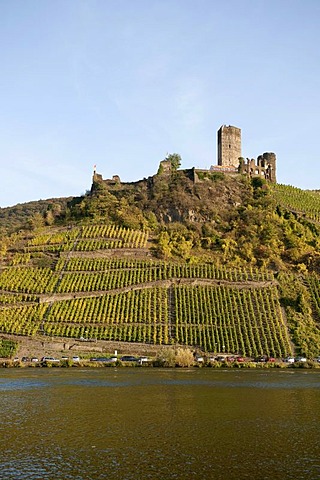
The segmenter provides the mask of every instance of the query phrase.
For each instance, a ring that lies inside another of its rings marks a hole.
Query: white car
[[[144,363],[147,363],[149,361],[147,357],[146,356],[142,356],[138,358],[138,362],[140,365]]]
[[[303,357],[297,357],[296,360],[296,362],[300,362],[304,363],[307,362],[307,358]]]
[[[295,361],[296,360],[292,357],[287,357],[285,361],[288,363],[294,363]]]
[[[201,356],[196,356],[195,359],[198,363],[203,363],[204,362],[204,358]]]
[[[60,361],[60,360],[53,357],[42,357],[41,362],[59,363]]]

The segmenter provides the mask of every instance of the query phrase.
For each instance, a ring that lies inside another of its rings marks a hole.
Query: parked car
[[[292,357],[287,357],[285,360],[286,363],[294,363],[295,361],[296,360]]]
[[[121,361],[126,362],[136,362],[138,359],[136,357],[128,355],[124,355],[126,356],[121,357]]]
[[[31,360],[31,362],[38,363],[39,362],[38,358],[34,357],[32,357]]]
[[[142,356],[137,359],[137,360],[139,364],[147,363],[149,360],[146,356]]]
[[[60,361],[60,360],[53,357],[42,357],[41,362],[45,363],[46,362],[55,363],[59,363]]]
[[[90,360],[92,362],[97,362],[112,363],[116,363],[118,359],[116,358],[118,357],[91,357]]]
[[[225,362],[227,359],[227,357],[226,356],[218,355],[216,358],[217,361],[221,362]]]
[[[297,357],[295,361],[297,362],[301,362],[303,363],[307,362],[307,358],[305,357],[299,356],[301,357]]]
[[[199,363],[204,363],[204,358],[201,356],[196,355],[195,357],[195,361]]]
[[[228,356],[226,359],[227,362],[231,363],[236,361],[237,359],[236,357],[232,356]]]
[[[72,359],[73,362],[79,362],[80,361],[80,357],[78,356],[73,356]]]
[[[262,356],[258,357],[254,360],[259,363],[263,363],[267,362],[267,358],[269,358],[265,356]]]
[[[215,356],[211,356],[207,358],[207,361],[210,362],[215,362],[216,361],[216,357]]]

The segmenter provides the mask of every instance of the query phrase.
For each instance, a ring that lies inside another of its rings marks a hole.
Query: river
[[[320,478],[320,449],[319,444],[320,408],[320,372],[301,370],[244,370],[122,368],[80,369],[51,368],[0,369],[0,478],[4,480],[44,480],[87,480],[110,479],[124,480],[143,479],[303,480]]]

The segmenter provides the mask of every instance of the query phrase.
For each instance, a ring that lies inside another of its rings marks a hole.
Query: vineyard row
[[[94,262],[90,260],[72,259],[67,262],[66,271],[62,274],[58,271],[54,272],[48,268],[12,267],[3,271],[0,275],[0,289],[5,291],[31,294],[88,292],[105,291],[133,286],[158,281],[183,278],[217,280],[233,282],[254,281],[266,282],[273,279],[272,274],[264,270],[252,269],[228,269],[209,264],[195,265],[185,265],[160,263],[156,265],[147,266],[146,262],[136,263],[137,268],[130,268],[133,262],[128,262],[127,268],[124,261],[118,261],[119,268],[114,267],[117,262],[113,261],[112,267],[103,271],[83,272],[74,270],[68,273],[67,268],[88,268],[95,266],[109,268],[110,264],[105,260]],[[61,261],[58,266],[61,270],[65,264]]]
[[[96,298],[85,298],[54,302],[50,308],[43,305],[31,305],[22,307],[0,308],[0,331],[25,335],[33,335],[40,331],[53,336],[94,338],[108,340],[135,341],[160,344],[183,344],[197,346],[208,351],[227,352],[253,356],[265,354],[280,357],[291,353],[289,338],[283,319],[276,288],[241,290],[223,287],[197,286],[174,286],[169,289],[159,288],[139,290]]]

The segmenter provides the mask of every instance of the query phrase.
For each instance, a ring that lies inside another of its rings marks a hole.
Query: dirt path
[[[65,300],[80,298],[87,298],[98,297],[106,295],[113,295],[121,293],[129,292],[129,291],[160,287],[169,288],[173,286],[187,285],[190,286],[226,286],[232,288],[238,289],[261,288],[265,288],[278,285],[278,281],[274,280],[270,281],[253,281],[233,282],[225,280],[205,279],[197,278],[187,279],[179,278],[173,279],[153,281],[111,290],[104,290],[85,292],[55,293],[50,295],[46,294],[39,294],[40,303],[50,303],[54,301]]]
[[[82,358],[89,358],[98,355],[112,355],[117,351],[118,355],[130,355],[154,357],[162,346],[136,343],[106,341],[100,340],[89,342],[77,339],[58,337],[47,337],[43,336],[27,337],[3,334],[2,337],[16,341],[19,345],[18,351],[16,356],[20,359],[24,357],[30,358],[35,357],[40,360],[43,356],[48,356],[58,358],[65,356],[72,358],[72,356],[78,355]]]

